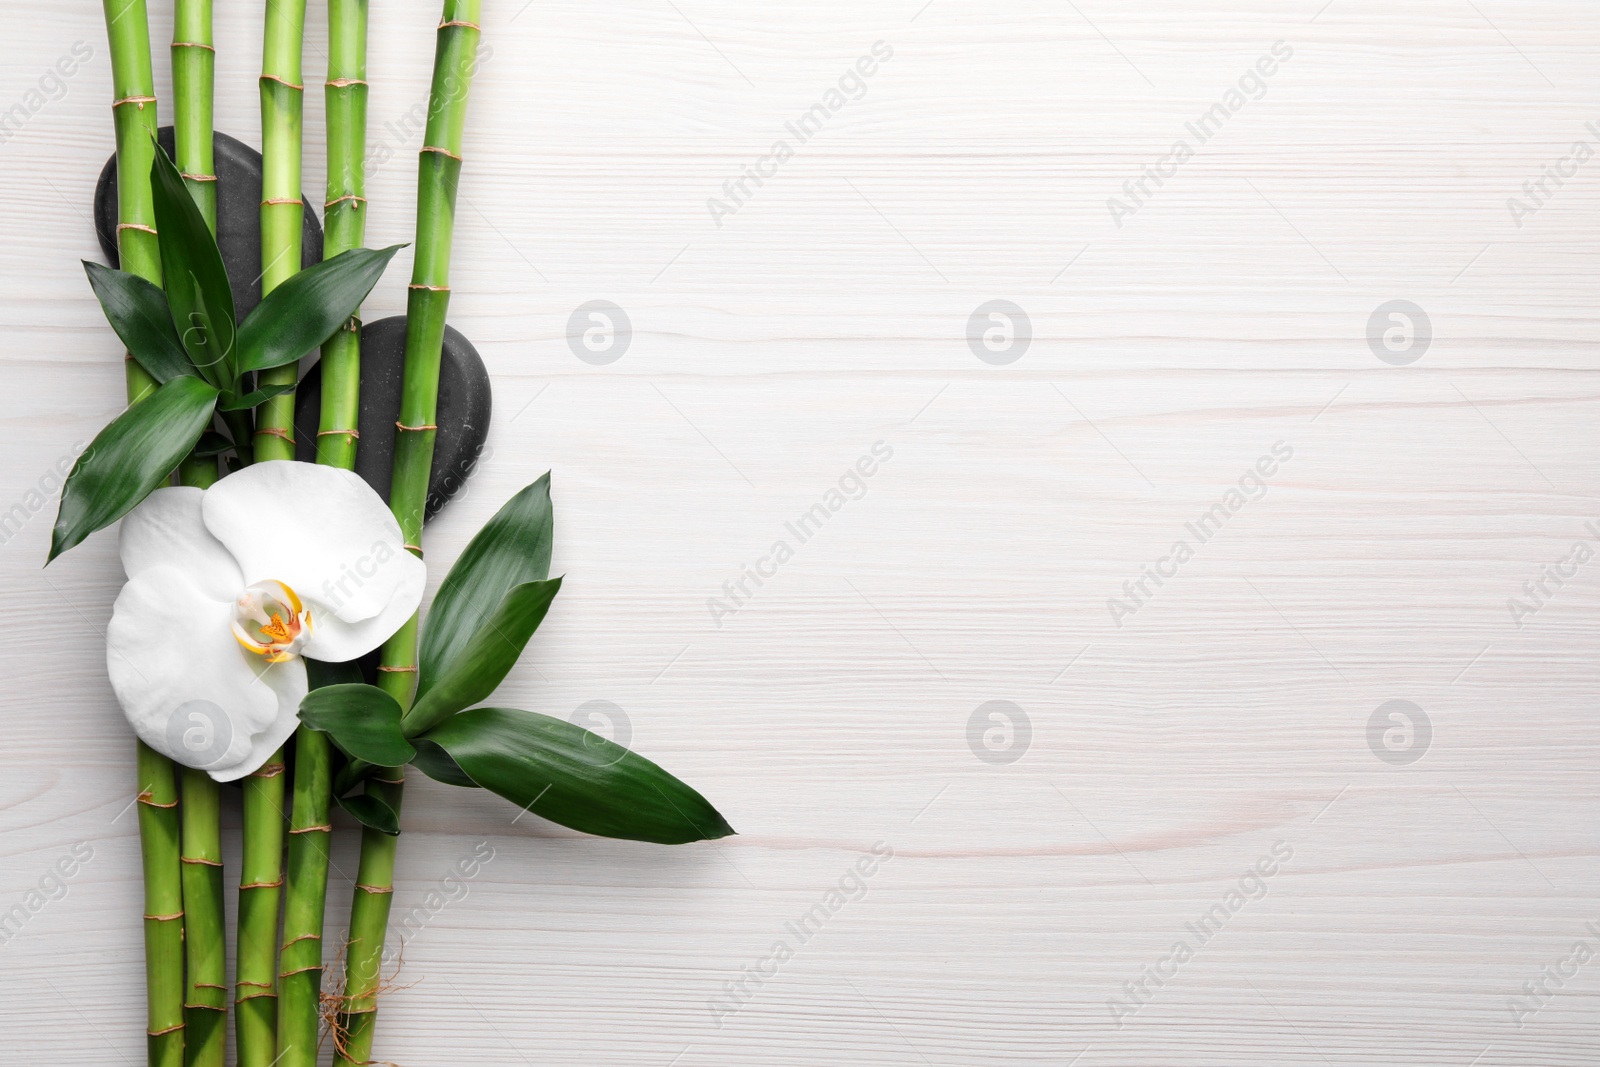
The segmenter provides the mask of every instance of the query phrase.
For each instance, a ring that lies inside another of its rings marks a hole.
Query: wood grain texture
[[[1507,1003],[1584,941],[1600,951],[1596,686],[1600,563],[1588,562],[1518,628],[1506,602],[1600,526],[1597,161],[1583,163],[1518,227],[1506,201],[1600,133],[1600,10],[1555,0],[957,3],[754,5],[715,0],[513,3],[491,5],[469,122],[451,318],[485,356],[497,386],[491,449],[467,492],[429,528],[429,560],[448,561],[508,494],[552,468],[563,593],[501,701],[565,716],[598,699],[623,708],[635,747],[703,790],[743,835],[679,850],[580,838],[481,796],[420,780],[408,797],[394,912],[415,917],[376,1053],[399,1064],[782,1065],[1590,1065],[1599,1055],[1600,961],[1585,963],[1520,1023]],[[121,574],[106,533],[42,571],[52,504],[0,545],[0,661],[11,689],[0,799],[0,910],[22,903],[79,840],[94,856],[0,948],[6,1063],[138,1063],[143,1045],[131,742],[104,679],[101,635]],[[120,355],[74,260],[97,255],[86,211],[110,142],[108,66],[97,9],[66,4],[45,18],[1,14],[0,114],[82,40],[94,56],[0,145],[3,511],[121,406]],[[417,105],[424,100],[437,5],[408,0],[373,9],[371,142],[369,244],[410,240]],[[1294,453],[1121,627],[1106,607],[1280,441]],[[894,54],[719,227],[706,207],[881,40]],[[1293,55],[1119,227],[1106,207],[1281,40]],[[255,143],[259,4],[217,16],[217,127]],[[1365,340],[1373,309],[1400,298],[1425,308],[1435,338],[1412,366],[1381,363]],[[1016,363],[990,366],[968,349],[968,316],[992,298],[1025,308],[1033,341]],[[1368,719],[1387,700],[1411,700],[1430,717],[1431,746],[1419,762],[1393,766],[1368,747]],[[568,347],[568,316],[596,298],[627,310],[632,342],[614,364],[586,364]],[[1015,763],[985,763],[969,745],[969,719],[992,699],[1024,709],[1032,738]],[[786,531],[880,442],[893,454],[805,544]],[[877,841],[894,852],[804,944],[790,931]],[[1205,943],[1188,929],[1277,846],[1292,852]],[[720,620],[706,606],[782,539],[794,554]],[[1194,953],[1118,1021],[1108,1005],[1185,939]],[[716,1005],[782,939],[794,950],[734,1013]],[[344,923],[357,835],[337,833],[330,931]],[[371,319],[401,311],[409,263],[397,262],[366,307]],[[320,188],[322,118],[308,107],[306,188]],[[494,854],[462,888],[445,877],[483,842]],[[325,28],[313,18],[307,76],[320,78]],[[166,40],[171,8],[155,4],[152,35]]]

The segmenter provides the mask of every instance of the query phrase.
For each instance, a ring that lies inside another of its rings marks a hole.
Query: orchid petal
[[[427,573],[422,561],[405,549],[400,526],[379,496],[355,473],[337,468],[290,461],[269,461],[242,468],[205,491],[202,503],[203,522],[237,559],[246,584],[273,578],[288,585],[313,608],[313,616],[320,624],[330,615],[351,624],[378,617],[397,602],[411,606],[401,614],[406,618],[420,602]]]
[[[381,645],[401,627],[417,610],[420,600],[420,590],[417,596],[396,597],[376,616],[356,622],[347,622],[331,612],[316,610],[317,598],[309,598],[313,604],[311,633],[301,651],[304,656],[327,662],[344,662],[357,659]]]
[[[118,700],[141,740],[182,764],[238,778],[258,768],[293,728],[293,720],[307,687],[304,663],[296,657],[276,664],[242,649],[231,632],[232,601],[205,594],[178,566],[142,565],[118,596],[107,632],[107,671]],[[290,724],[287,732],[282,729],[286,712]]]
[[[297,656],[285,662],[269,666],[259,677],[276,693],[278,700],[277,715],[269,726],[251,738],[251,750],[242,761],[209,768],[210,777],[219,782],[230,782],[249,775],[262,767],[272,755],[287,743],[299,724],[298,713],[300,704],[309,691],[308,676],[303,659]]]
[[[180,568],[200,592],[214,600],[231,601],[246,584],[232,554],[209,532],[202,519],[203,490],[190,487],[158,487],[123,520],[120,535],[120,552],[125,573],[131,579],[158,565]]]

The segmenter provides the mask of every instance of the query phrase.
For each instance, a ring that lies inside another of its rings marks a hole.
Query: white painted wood
[[[1596,134],[1600,11],[1560,0],[1043,3],[738,4],[708,0],[600,4],[489,4],[485,58],[471,108],[451,318],[484,352],[497,386],[492,457],[429,534],[429,559],[446,562],[513,489],[553,468],[564,593],[503,701],[564,715],[595,699],[625,708],[635,746],[706,792],[743,835],[675,850],[578,838],[493,800],[419,780],[409,792],[395,911],[413,910],[480,841],[495,858],[411,940],[380,1028],[379,1056],[401,1064],[1051,1064],[1579,1065],[1595,1062],[1600,961],[1585,964],[1519,1025],[1507,1003],[1581,941],[1598,949],[1595,622],[1600,564],[1587,563],[1518,629],[1506,601],[1596,532],[1597,161],[1582,167],[1518,228],[1505,201]],[[51,507],[4,544],[0,663],[10,684],[0,804],[0,908],[18,904],[77,840],[94,858],[0,950],[5,1063],[138,1063],[143,1050],[137,844],[129,803],[131,745],[104,680],[100,633],[121,576],[105,534],[42,571]],[[81,39],[95,57],[0,149],[3,507],[120,407],[120,356],[74,260],[97,255],[86,205],[110,143],[108,60],[95,4],[6,10],[0,112]],[[415,141],[394,130],[425,93],[436,4],[374,4],[371,138],[399,154],[372,175],[371,243],[409,239]],[[705,206],[880,40],[894,50],[865,88],[718,227]],[[1120,628],[1106,606],[1280,440],[1294,456]],[[1294,55],[1119,228],[1105,205],[1281,40]],[[218,6],[219,127],[254,141],[260,4]],[[1363,336],[1374,308],[1400,298],[1427,309],[1435,340],[1413,366],[1380,363]],[[567,316],[593,298],[625,307],[635,332],[621,360],[592,367],[567,348]],[[981,363],[963,338],[971,311],[997,297],[1025,308],[1034,340],[1012,365]],[[1433,736],[1424,759],[1395,767],[1368,749],[1368,717],[1396,698],[1425,709]],[[968,717],[991,699],[1025,708],[1032,740],[1020,761],[990,765],[968,748]],[[808,544],[784,530],[881,440],[894,454]],[[1188,929],[1280,841],[1293,855],[1206,945]],[[788,931],[878,841],[894,854],[806,944]],[[719,627],[706,605],[781,538],[796,553]],[[1196,950],[1119,1028],[1106,1005],[1183,939]],[[707,1007],[782,938],[796,951],[734,1014]],[[339,833],[331,928],[344,922],[356,835]],[[367,311],[397,313],[410,261],[402,255]],[[306,188],[321,189],[321,112],[311,93]],[[321,15],[307,43],[308,80],[320,78]],[[156,4],[153,36],[168,39],[170,7]]]

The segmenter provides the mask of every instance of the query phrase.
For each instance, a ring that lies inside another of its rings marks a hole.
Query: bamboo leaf
[[[220,390],[234,385],[235,312],[230,285],[216,241],[175,166],[160,145],[155,146],[151,174],[151,185],[166,298],[177,334],[201,376]]]
[[[375,765],[389,767],[402,766],[415,758],[416,752],[400,731],[401,708],[394,698],[376,687],[362,683],[329,685],[312,690],[303,698],[299,710],[300,721],[305,726],[328,734],[339,748],[348,755]]]
[[[426,731],[452,714],[488,697],[510,671],[526,644],[545,617],[563,579],[528,582],[513,588],[436,677],[425,695],[416,701],[405,717],[406,733],[411,736]]]
[[[233,450],[235,446],[225,435],[208,430],[202,433],[191,451],[192,455],[198,458],[211,458]]]
[[[444,670],[515,586],[548,579],[553,535],[553,512],[550,497],[550,477],[547,473],[512,497],[466,546],[442,584],[427,615],[420,644],[418,701],[437,682]]]
[[[159,287],[137,275],[83,260],[88,279],[110,324],[136,361],[161,384],[179,375],[195,375],[195,370],[174,328],[166,297]]]
[[[422,737],[416,737],[411,740],[417,752],[412,764],[434,779],[444,783],[467,788],[477,788],[478,784],[471,779],[442,747]]]
[[[274,396],[295,390],[296,384],[277,384],[263,387],[230,401],[220,402],[217,410],[226,412],[250,409],[255,407]]]
[[[481,707],[458,714],[419,738],[443,748],[461,769],[481,786],[542,817],[581,832],[602,836],[670,844],[725,837],[735,832],[720,813],[695,790],[644,757],[564,720],[516,709]]]
[[[394,810],[381,800],[368,794],[356,794],[345,797],[334,797],[340,807],[364,825],[391,836],[398,836],[400,829],[398,817]]]
[[[104,428],[78,460],[64,483],[49,555],[50,561],[91,534],[123,517],[164,481],[210,425],[218,390],[194,377],[183,376],[171,379],[144,400],[130,407]]]
[[[273,289],[249,315],[239,329],[237,355],[240,372],[270,369],[292,363],[323,343],[349,321],[379,279],[389,262],[403,245],[396,245],[380,250],[352,249],[298,273]]]

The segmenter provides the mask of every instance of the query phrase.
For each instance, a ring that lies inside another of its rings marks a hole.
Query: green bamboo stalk
[[[212,5],[210,0],[176,0],[171,60],[174,97],[175,162],[191,195],[214,234],[216,226],[216,179],[213,160],[213,114],[214,50],[212,38]]]
[[[332,753],[326,733],[302,729],[296,735],[296,762],[288,861],[288,878],[280,972],[278,1040],[281,1067],[315,1067],[321,1018],[322,941],[329,861]],[[366,53],[368,0],[329,0],[329,57],[325,95],[327,118],[327,188],[324,222],[324,258],[362,246],[365,220],[364,169],[366,123]],[[322,346],[322,405],[317,450],[319,463],[354,469],[359,407],[359,318],[355,319]]]
[[[136,792],[144,884],[144,928],[147,998],[147,1061],[150,1067],[181,1067],[184,1056],[184,1000],[183,909],[177,775],[174,762],[140,742],[136,743]],[[157,117],[147,13],[143,0],[103,0],[112,65],[118,184],[118,245],[121,268],[160,284],[161,274],[150,180]],[[124,363],[128,403],[137,403],[154,390],[155,382],[129,355]]]
[[[235,1022],[238,1067],[270,1067],[276,1057],[276,1028],[277,1006],[276,970],[278,915],[283,882],[284,797],[285,793],[283,751],[278,749],[263,766],[244,780],[242,807],[243,852],[238,903]]]
[[[182,771],[181,855],[186,969],[184,1012],[186,1026],[185,1059],[186,1067],[225,1067],[227,992],[225,956],[225,912],[220,823],[220,786],[205,771],[184,767]],[[214,234],[216,227],[216,184],[212,151],[214,70],[211,0],[176,0],[171,58],[174,94],[175,162],[189,191]],[[217,459],[190,456],[179,468],[179,483],[204,489],[218,480]]]
[[[225,963],[225,937],[224,880],[221,852],[220,815],[220,787],[204,770],[182,768],[182,885],[185,916],[183,925],[187,967],[184,1012],[186,1024],[185,1064],[189,1067],[221,1067],[225,1063],[227,995]],[[185,485],[203,480],[203,476],[184,478]],[[215,480],[215,461],[211,459],[211,476]]]
[[[144,0],[102,0],[112,58],[118,185],[118,217],[117,240],[121,268],[160,284],[162,278],[149,176],[153,158],[157,120],[147,15]],[[155,381],[128,355],[125,362],[127,395],[131,405],[155,390]]]
[[[437,38],[425,143],[419,154],[417,225],[413,277],[408,293],[405,369],[390,502],[409,549],[419,554],[424,510],[433,456],[441,353],[450,292],[449,267],[467,100],[478,46],[481,0],[445,0]],[[334,1063],[356,1065],[370,1061],[377,1011],[377,992],[392,890],[397,839],[369,829],[363,831],[361,859],[352,906],[340,1053]],[[415,616],[382,647],[379,684],[407,709],[414,693],[418,623]],[[404,785],[397,771],[392,780],[369,780],[366,789],[399,813]]]
[[[175,763],[138,741],[137,748],[138,814],[144,877],[147,1008],[147,1055],[149,1067],[182,1067],[185,1045],[183,1002],[184,983],[183,906],[180,865],[179,795]]]
[[[236,974],[236,1040],[238,1067],[270,1067],[277,1060],[277,929],[283,881],[284,795],[282,748],[244,784],[243,818],[244,856],[241,873]],[[262,241],[262,284],[264,295],[300,269],[303,206],[300,187],[303,92],[301,65],[306,0],[269,0],[266,6],[260,97],[263,163],[263,198],[260,209]],[[293,459],[293,391],[268,399],[258,410],[254,440],[255,460]],[[295,363],[258,375],[258,386],[296,383],[299,368]]]
[[[266,7],[260,98],[263,166],[263,198],[260,210],[262,243],[261,252],[263,296],[301,269],[303,209],[301,185],[301,148],[303,101],[302,55],[306,0],[269,0]],[[255,433],[256,460],[293,459],[294,391],[289,391],[267,400],[258,410]],[[295,385],[298,375],[297,363],[260,373],[257,386]]]
[[[288,870],[284,914],[277,1026],[277,1064],[281,1067],[315,1067],[321,1016],[322,937],[329,859],[332,752],[326,734],[302,728],[296,736],[296,761],[288,851]]]
[[[364,173],[367,114],[366,52],[368,0],[329,0],[329,58],[325,100],[327,136],[327,177],[324,222],[324,258],[329,258],[363,245],[366,213]],[[354,467],[359,409],[359,372],[360,318],[354,316],[346,328],[329,339],[322,347],[322,400],[317,453],[319,462],[349,469]]]

